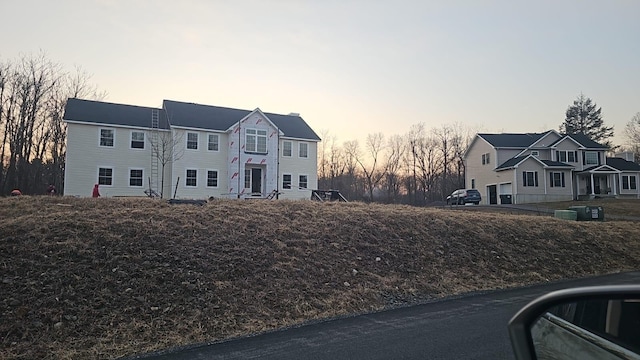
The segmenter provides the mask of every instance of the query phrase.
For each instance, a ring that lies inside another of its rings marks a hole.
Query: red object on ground
[[[17,189],[15,189],[11,192],[11,196],[18,196],[22,195],[21,191]]]
[[[99,188],[99,184],[95,184],[93,190],[92,196],[95,198],[100,197]]]

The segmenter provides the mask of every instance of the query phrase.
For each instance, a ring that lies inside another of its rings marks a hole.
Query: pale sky
[[[392,0],[252,0],[152,0],[0,0],[0,60],[11,60],[44,50],[49,58],[71,70],[77,64],[92,75],[92,82],[109,95],[104,101],[159,107],[164,99],[278,113],[298,112],[319,135],[326,128],[341,141],[362,138],[368,133],[405,134],[412,124],[425,123],[428,128],[457,123],[487,132],[536,132],[559,128],[567,108],[581,92],[601,106],[605,125],[615,126],[615,144],[622,144],[625,124],[640,110],[640,0],[432,1]]]

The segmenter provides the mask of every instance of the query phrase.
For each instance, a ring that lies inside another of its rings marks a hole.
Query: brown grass
[[[383,309],[471,291],[504,288],[556,280],[638,269],[640,229],[633,221],[571,222],[548,217],[360,204],[272,201],[214,201],[204,206],[172,205],[152,200],[26,197],[0,199],[0,314],[0,358],[113,358],[180,345],[216,340],[275,329],[314,320]]]

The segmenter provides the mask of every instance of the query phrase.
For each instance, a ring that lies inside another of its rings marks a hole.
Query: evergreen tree
[[[594,141],[612,148],[612,144],[609,138],[613,137],[613,127],[608,127],[604,125],[600,109],[590,98],[586,97],[581,93],[573,103],[574,104],[567,108],[565,121],[560,126],[560,132],[567,134],[576,134],[580,133],[585,135]]]

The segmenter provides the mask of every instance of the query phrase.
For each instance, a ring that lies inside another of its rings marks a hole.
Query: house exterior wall
[[[91,196],[94,184],[98,184],[98,172],[100,167],[112,169],[112,185],[99,185],[101,196],[146,196],[143,191],[148,188],[148,179],[151,174],[151,155],[150,144],[148,140],[149,130],[115,126],[88,125],[69,122],[68,124],[64,195],[77,196]],[[110,129],[114,131],[114,141],[112,147],[100,146],[100,129]],[[132,131],[145,133],[144,149],[131,149],[131,135]],[[142,170],[142,186],[130,186],[129,177],[131,169]]]
[[[179,129],[173,128],[172,133],[176,142],[175,150],[176,156],[171,167],[170,196],[164,196],[168,198],[172,197],[190,199],[196,198],[221,197],[226,191],[227,168],[226,164],[228,135],[225,133],[213,132],[195,129]],[[208,134],[218,135],[218,150],[208,150]],[[207,186],[207,176],[208,171],[217,171],[217,186]],[[196,170],[196,181],[195,186],[187,186],[187,170]],[[187,148],[188,134],[197,134],[197,149],[191,149]]]
[[[485,203],[484,189],[487,184],[495,181],[495,175],[493,171],[496,167],[495,162],[495,152],[492,146],[483,139],[477,136],[471,147],[468,151],[465,158],[465,187],[470,188],[474,187],[480,191],[483,196],[482,203]],[[490,160],[489,164],[482,164],[482,155],[487,153],[490,153]]]
[[[280,138],[280,165],[279,184],[280,194],[279,198],[284,199],[310,199],[311,195],[311,190],[317,189],[318,180],[317,175],[317,142],[297,139],[285,138]],[[292,184],[291,189],[285,189],[283,186],[284,175],[291,175]],[[283,156],[284,142],[290,142],[292,151],[290,156]],[[308,151],[307,157],[300,157],[300,148],[301,144],[306,144]],[[308,183],[306,188],[300,188],[300,175],[306,175]]]
[[[280,152],[284,141],[289,141],[292,145],[292,157],[282,157],[278,165],[278,136],[275,128],[267,122],[257,128],[268,129],[270,137],[267,141],[268,155],[256,155],[241,151],[238,162],[238,139],[230,133],[219,133],[195,129],[172,129],[172,136],[177,140],[174,151],[179,156],[165,165],[165,178],[163,192],[165,198],[173,197],[186,199],[215,197],[220,198],[236,198],[238,181],[236,173],[240,163],[240,181],[242,197],[248,194],[250,189],[244,189],[244,169],[254,166],[263,168],[263,192],[265,196],[273,190],[279,189],[281,199],[310,199],[311,189],[317,189],[317,142],[298,139],[280,138]],[[149,138],[150,130],[88,124],[68,123],[68,137],[65,174],[65,195],[87,197],[91,195],[94,184],[98,183],[98,169],[102,167],[112,169],[113,173],[112,185],[99,185],[102,197],[119,196],[146,196],[144,192],[148,187],[148,179],[151,174],[152,153]],[[130,149],[131,131],[141,131],[145,133],[145,149]],[[99,146],[100,136],[100,129],[114,129],[114,147]],[[129,169],[143,169],[143,186],[129,186]],[[207,186],[207,171],[218,171],[218,187]],[[198,149],[187,149],[188,132],[198,134]],[[218,151],[208,150],[208,134],[218,135]],[[186,186],[187,169],[197,172],[196,186]],[[290,174],[292,178],[292,189],[282,189],[283,174]],[[307,175],[307,189],[299,189],[300,175]],[[302,143],[307,145],[307,158],[300,157],[299,147]],[[243,135],[240,139],[242,147],[246,140]],[[160,163],[157,174],[161,175],[162,168]],[[160,178],[158,188],[162,183]]]

